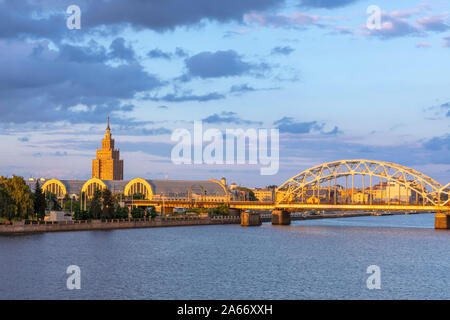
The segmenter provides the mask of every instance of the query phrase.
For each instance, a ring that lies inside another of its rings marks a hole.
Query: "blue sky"
[[[0,163],[0,175],[18,174],[25,177],[90,178],[92,158],[104,132],[106,117],[111,116],[112,132],[125,163],[125,178],[182,178],[201,179],[225,177],[240,184],[260,186],[280,183],[303,170],[327,161],[355,158],[391,161],[415,168],[445,184],[450,180],[450,92],[450,2],[432,1],[276,0],[108,1],[0,0],[0,145],[3,151]],[[259,166],[241,165],[174,165],[170,160],[172,130],[179,128],[192,129],[194,120],[206,120],[206,126],[217,128],[280,128],[280,172],[273,176],[260,176]],[[72,4],[79,5],[82,13],[80,30],[67,30],[65,9]],[[365,27],[368,16],[365,9],[375,3],[382,11],[382,30],[369,30]]]

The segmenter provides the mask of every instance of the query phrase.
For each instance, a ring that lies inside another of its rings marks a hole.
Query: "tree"
[[[77,220],[87,220],[91,219],[91,217],[88,211],[81,210],[79,207],[74,213],[74,219]]]
[[[62,209],[60,205],[57,197],[54,193],[48,192],[46,192],[45,195],[46,203],[46,207],[50,210],[54,210],[58,211]]]
[[[132,199],[135,200],[143,200],[145,199],[145,195],[141,193],[135,193],[132,195]]]
[[[128,219],[128,215],[129,213],[127,208],[125,207],[117,206],[114,213],[114,218],[117,219]]]
[[[11,221],[14,217],[17,210],[17,208],[13,201],[5,189],[3,184],[0,183],[0,217],[6,218],[7,219]]]
[[[132,217],[136,219],[140,218],[144,218],[145,216],[145,209],[144,209],[141,207],[134,207],[131,212]]]
[[[246,187],[238,187],[237,189],[241,191],[247,192],[249,196],[249,200],[252,201],[257,201],[257,199],[253,191],[250,189]]]
[[[5,192],[7,193],[15,207],[14,210],[14,214],[10,213],[10,217],[13,218],[26,219],[32,214],[33,210],[33,204],[32,193],[30,189],[23,178],[16,176],[11,177],[13,178],[8,178],[0,177],[0,183]],[[13,206],[9,206],[8,210],[12,210]]]
[[[100,190],[95,190],[94,195],[91,201],[89,211],[90,216],[95,219],[99,219],[100,218],[102,214],[101,201],[101,196],[102,194]]]
[[[37,218],[41,220],[44,219],[45,215],[46,206],[46,202],[44,193],[43,193],[40,185],[39,180],[36,180],[35,189],[33,196],[33,201],[34,213],[37,214]]]
[[[113,218],[114,214],[114,199],[110,190],[106,188],[102,191],[103,216],[104,217],[109,219]]]

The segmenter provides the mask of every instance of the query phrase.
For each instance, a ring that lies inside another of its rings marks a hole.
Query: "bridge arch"
[[[84,183],[84,184],[81,191],[83,193],[85,193],[88,198],[92,198],[94,196],[94,192],[97,190],[100,190],[107,189],[107,185],[101,180],[97,178],[92,178]]]
[[[440,193],[441,205],[450,205],[450,183],[448,183],[448,184],[442,187]]]
[[[58,197],[63,197],[67,194],[67,190],[66,187],[60,180],[56,179],[50,179],[45,182],[42,186],[42,188],[43,192],[47,193],[49,192],[54,194]]]
[[[438,205],[443,191],[443,186],[433,179],[422,173],[410,168],[390,162],[360,159],[354,160],[344,160],[325,163],[306,170],[291,178],[277,188],[276,195],[276,199],[278,203],[304,202],[306,197],[311,194],[311,190],[316,191],[320,202],[320,196],[319,194],[322,184],[328,182],[328,194],[331,195],[331,183],[334,182],[333,191],[333,202],[338,203],[338,193],[344,194],[346,203],[348,200],[348,192],[347,178],[350,176],[352,180],[351,195],[351,199],[353,203],[355,190],[354,179],[355,176],[362,176],[363,182],[362,189],[362,201],[372,204],[374,193],[372,177],[380,178],[380,182],[379,189],[384,188],[391,190],[391,184],[397,186],[401,186],[409,192],[413,192],[418,200],[420,195],[422,204]],[[337,179],[345,177],[345,189],[336,183]],[[368,184],[365,184],[365,177],[369,177]],[[400,203],[401,195],[399,190],[398,200]],[[329,196],[327,201],[332,201]],[[391,199],[389,195],[388,203]]]

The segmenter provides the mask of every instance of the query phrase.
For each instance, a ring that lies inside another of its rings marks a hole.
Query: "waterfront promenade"
[[[48,232],[83,231],[124,229],[141,228],[167,227],[184,226],[214,225],[237,224],[242,224],[241,216],[188,217],[184,216],[169,216],[167,217],[156,217],[152,219],[143,218],[141,219],[120,219],[98,220],[90,220],[54,222],[46,221],[30,223],[20,222],[16,222],[6,225],[7,224],[0,225],[0,235],[17,234],[28,234]],[[345,218],[375,215],[374,213],[368,212],[346,212],[344,213],[327,213],[315,215],[307,215],[296,213],[290,214],[290,220],[306,220],[336,218]],[[262,222],[272,222],[272,214],[260,214],[259,217],[260,222],[251,225],[258,225]]]
[[[50,232],[77,231],[109,230],[116,229],[145,228],[160,227],[183,226],[206,225],[235,224],[240,224],[241,221],[239,216],[222,216],[218,217],[156,217],[152,219],[118,219],[82,221],[51,222],[41,222],[30,224],[23,222],[15,222],[9,225],[0,225],[0,234],[24,234]]]

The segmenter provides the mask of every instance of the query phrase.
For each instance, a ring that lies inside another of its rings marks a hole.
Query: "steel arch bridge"
[[[415,206],[442,208],[448,210],[450,203],[450,183],[444,186],[428,176],[415,170],[395,163],[360,159],[354,160],[344,160],[325,163],[306,170],[291,178],[277,188],[275,206],[280,207],[294,207],[304,204],[319,207],[321,203],[334,206],[351,205],[355,204],[355,195],[359,192],[360,199],[356,202],[373,208],[380,207],[402,207]],[[394,188],[398,188],[398,199],[393,202],[388,192]],[[355,183],[355,176],[362,178],[362,185],[356,188]],[[336,182],[341,178],[345,178],[345,186]],[[377,185],[373,185],[374,178],[381,182]],[[402,190],[405,194],[404,200],[401,199]],[[377,200],[374,195],[378,196]]]

